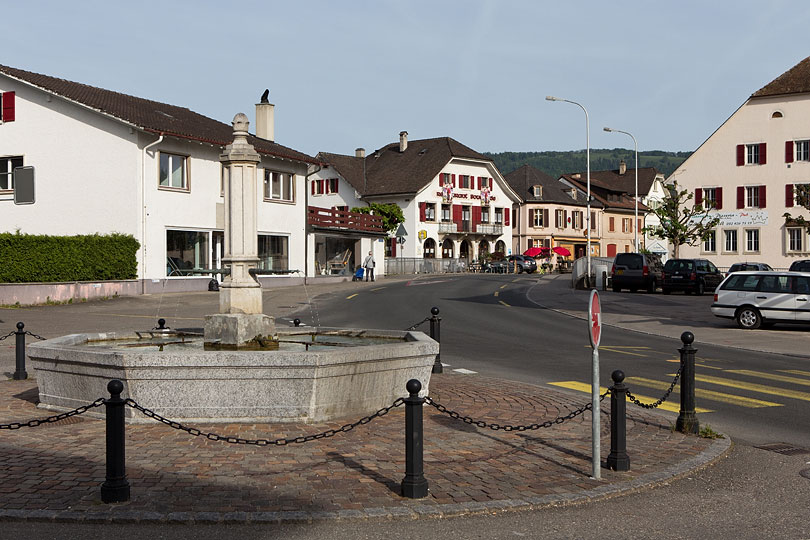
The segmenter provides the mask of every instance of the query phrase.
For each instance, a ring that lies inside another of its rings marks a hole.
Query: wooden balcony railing
[[[356,213],[342,210],[322,208],[310,206],[307,208],[308,218],[308,225],[327,228],[346,230],[351,230],[378,233],[385,233],[382,217],[368,214]]]

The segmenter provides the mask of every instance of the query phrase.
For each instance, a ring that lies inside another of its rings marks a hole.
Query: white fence
[[[442,259],[397,257],[397,258],[385,258],[385,275],[419,274],[467,272],[467,264],[465,260],[461,259]]]

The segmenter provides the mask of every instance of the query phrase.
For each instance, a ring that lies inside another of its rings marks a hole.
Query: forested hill
[[[483,152],[484,155],[493,160],[501,173],[505,175],[526,164],[533,166],[551,176],[557,178],[562,174],[586,171],[586,151],[584,150],[558,152],[554,151],[538,152],[505,152],[497,153]],[[692,152],[643,151],[639,153],[639,167],[653,167],[668,177]],[[591,170],[613,170],[618,169],[620,160],[624,159],[627,164],[628,170],[634,168],[635,160],[634,150],[616,149],[590,149]]]

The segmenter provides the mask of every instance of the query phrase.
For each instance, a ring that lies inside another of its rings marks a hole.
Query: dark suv
[[[524,255],[511,255],[507,257],[509,272],[515,272],[515,263],[517,266],[517,272],[520,273],[524,272],[533,273],[538,268],[534,258]]]
[[[694,293],[701,296],[706,290],[713,291],[723,281],[724,276],[713,263],[705,259],[670,259],[665,264],[662,274],[661,285],[663,294],[669,294],[674,290],[682,290],[687,294]]]
[[[810,260],[797,260],[792,263],[789,268],[789,271],[810,272]]]
[[[641,288],[653,294],[656,290],[663,267],[659,255],[651,253],[618,253],[615,258],[611,270],[612,291],[617,292],[624,288],[634,292]]]

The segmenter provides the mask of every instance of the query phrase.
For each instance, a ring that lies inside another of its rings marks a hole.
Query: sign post
[[[600,444],[600,400],[599,367],[599,354],[598,349],[601,338],[602,325],[601,316],[601,307],[597,290],[593,289],[590,294],[588,313],[589,338],[592,349],[592,464],[592,477],[597,480],[601,479]]]

